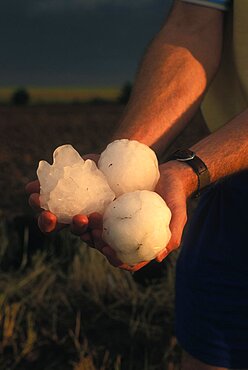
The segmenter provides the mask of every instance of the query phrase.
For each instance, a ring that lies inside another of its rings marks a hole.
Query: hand
[[[151,261],[145,261],[135,265],[131,266],[119,260],[115,252],[102,238],[103,220],[102,216],[98,213],[92,213],[88,218],[88,228],[85,232],[81,233],[82,228],[84,225],[80,225],[80,215],[74,216],[73,220],[77,227],[73,229],[73,233],[80,236],[80,238],[90,246],[98,250],[107,258],[109,262],[112,266],[132,272],[134,272],[140,269]]]
[[[39,199],[40,195],[40,185],[38,180],[30,182],[26,185],[26,191],[29,195],[29,204],[38,214],[38,223],[40,230],[44,233],[49,233],[60,230],[69,225],[58,223],[57,221],[57,217],[52,213],[48,211],[44,211],[44,210],[40,208],[40,203]],[[88,222],[88,218],[84,215],[80,215],[80,217],[75,220],[76,224],[72,223],[71,227],[72,231],[76,228],[77,231],[79,227],[82,232],[87,229]],[[89,159],[94,160],[97,164],[100,155],[94,154],[89,154],[84,156],[83,155],[83,159]]]
[[[156,260],[160,262],[172,251],[179,248],[183,232],[187,219],[187,198],[197,186],[197,178],[192,169],[188,166],[175,161],[171,161],[161,165],[160,168],[160,178],[155,190],[163,198],[173,214],[170,222],[171,238],[169,242],[165,247],[163,251],[156,256]],[[132,267],[121,262],[117,257],[113,249],[104,242],[101,237],[102,233],[102,217],[98,214],[94,214],[89,217],[90,232],[85,232],[80,238],[90,244],[102,252],[107,258],[112,265],[130,271],[136,271],[149,263],[149,261],[140,263]]]
[[[196,175],[189,166],[175,161],[171,161],[163,164],[160,167],[160,178],[155,190],[165,201],[172,213],[172,217],[170,222],[171,238],[168,244],[166,245],[164,250],[157,255],[156,260],[160,262],[172,251],[176,249],[180,246],[182,236],[185,225],[187,221],[187,198],[193,191],[196,187],[197,181]]]
[[[30,182],[26,185],[26,191],[29,195],[29,204],[38,214],[38,224],[41,231],[46,234],[58,231],[66,227],[70,227],[70,231],[74,234],[81,237],[82,240],[92,247],[100,251],[108,260],[113,266],[130,271],[136,271],[148,263],[149,262],[143,262],[135,266],[130,266],[121,262],[117,257],[115,251],[102,240],[102,217],[99,213],[94,213],[88,216],[84,215],[78,215],[74,216],[71,225],[62,224],[57,222],[57,218],[52,212],[41,209],[39,197],[40,197],[40,185],[38,180]],[[82,158],[86,159],[92,159],[97,163],[100,155],[90,154]]]
[[[160,262],[172,251],[179,248],[184,228],[187,221],[187,203],[186,205],[187,198],[197,186],[197,176],[189,166],[175,161],[171,161],[160,165],[160,178],[155,190],[163,198],[170,209],[172,214],[172,217],[170,222],[171,238],[169,242],[161,252],[156,256],[156,260]],[[98,215],[98,221],[94,224],[92,222],[92,238],[91,242],[106,256],[111,264],[120,268],[130,271],[136,271],[143,267],[151,261],[143,262],[131,267],[131,266],[122,263],[116,256],[115,252],[101,239],[102,231],[102,219],[100,215]],[[85,234],[81,236],[82,240],[85,238],[89,239],[90,235]]]
[[[50,233],[54,231],[57,231],[66,226],[67,225],[59,224],[57,222],[57,217],[52,213],[48,211],[44,211],[40,206],[40,199],[39,201],[40,193],[40,185],[38,180],[34,180],[36,181],[29,182],[26,186],[26,191],[29,195],[29,204],[33,209],[35,211],[38,213],[38,224],[41,231],[46,234],[46,233]]]
[[[95,248],[101,252],[113,266],[130,271],[137,271],[149,262],[143,262],[132,267],[126,264],[124,264],[118,259],[114,250],[102,240],[102,216],[98,213],[93,213],[87,217],[86,215],[75,215],[70,226],[70,229],[72,233],[78,236],[91,247]],[[61,224],[57,222],[57,217],[51,212],[42,210],[40,207],[39,194],[40,188],[39,181],[37,180],[27,184],[26,191],[30,194],[29,201],[30,206],[35,210],[39,212],[38,223],[40,230],[44,233],[48,234],[55,231],[58,231],[69,225]]]

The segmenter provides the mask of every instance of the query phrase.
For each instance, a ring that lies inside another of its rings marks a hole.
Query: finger
[[[57,224],[57,218],[55,215],[48,211],[43,211],[40,215],[38,219],[38,223],[39,227],[43,233],[49,233],[53,231],[55,231]],[[62,228],[64,226],[63,224]]]
[[[43,211],[38,218],[38,225],[43,233],[45,234],[49,234],[49,235],[60,231],[65,228],[68,227],[68,224],[58,223],[57,221],[57,217],[53,214],[48,211]],[[48,215],[44,215],[44,212],[48,212],[50,214]]]
[[[90,233],[88,232],[83,233],[85,234],[80,235],[81,240],[91,247],[94,248],[95,248],[93,240]]]
[[[135,272],[139,270],[148,264],[150,261],[145,261],[143,262],[142,262],[130,268],[132,269],[128,271],[130,271]]]
[[[32,209],[34,209],[36,211],[41,211],[40,202],[40,194],[36,193],[32,193],[29,197],[29,198],[28,202]]]
[[[143,262],[142,262],[133,266],[132,266],[125,264],[120,265],[122,266],[117,266],[121,269],[123,269],[131,272],[135,272],[139,270],[150,262],[151,261],[145,261]]]
[[[107,245],[105,245],[102,249],[101,251],[107,259],[109,263],[115,267],[124,268],[125,270],[125,266],[126,266],[128,270],[131,267],[123,263],[123,262],[118,259],[115,252],[112,248]]]
[[[95,248],[101,251],[102,251],[103,247],[107,246],[106,245],[106,243],[102,238],[102,230],[97,229],[93,229],[91,232],[91,234],[94,244]]]
[[[28,183],[25,187],[25,189],[28,194],[35,193],[40,193],[40,184],[38,180],[34,180],[36,181],[32,181]]]
[[[89,220],[89,227],[92,229],[97,229],[102,230],[103,226],[103,219],[102,215],[96,212],[92,213],[88,216]]]
[[[176,249],[180,246],[183,230],[185,225],[187,221],[187,216],[186,209],[180,207],[179,211],[175,212],[172,213],[172,218],[170,223],[171,237],[168,244],[166,246],[156,257],[157,262],[162,262],[172,251]]]
[[[88,225],[89,221],[87,216],[85,215],[75,215],[72,220],[72,223],[70,227],[71,232],[76,235],[79,236],[84,233],[85,233],[88,227]]]
[[[178,233],[180,232],[173,234],[169,242],[166,246],[156,257],[157,262],[162,262],[173,250],[177,249],[180,245],[182,233]]]
[[[161,262],[167,257],[171,250],[169,243],[166,248],[156,256],[156,260],[157,262]]]
[[[103,247],[102,252],[108,260],[110,264],[121,269],[131,272],[133,272],[137,271],[149,263],[151,261],[145,261],[133,266],[127,265],[129,264],[124,263],[120,260],[118,258],[116,255],[115,251],[110,247],[106,245],[107,246]]]

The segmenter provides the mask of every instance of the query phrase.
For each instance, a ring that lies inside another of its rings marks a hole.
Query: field
[[[72,86],[64,87],[36,87],[28,86],[24,88],[28,93],[30,97],[30,104],[45,104],[66,103],[66,104],[70,102],[76,104],[96,99],[114,100],[118,97],[120,90],[118,87],[107,87],[103,88],[99,87],[70,87]],[[10,102],[13,95],[18,89],[18,87],[0,87],[0,103],[4,104],[8,104]]]
[[[82,154],[101,150],[117,124],[124,107],[116,104],[95,105],[87,104],[20,107],[0,107],[0,188],[1,192],[0,217],[0,370],[27,370],[31,369],[44,370],[103,370],[107,369],[120,370],[141,370],[178,369],[180,350],[173,333],[174,271],[176,252],[161,264],[153,263],[134,275],[112,268],[101,255],[81,243],[66,230],[57,235],[45,236],[40,233],[37,227],[35,218],[27,203],[27,197],[24,190],[25,184],[36,177],[36,170],[39,159],[51,160],[51,155],[54,149],[61,144],[70,143]],[[195,119],[165,154],[165,156],[176,147],[190,145],[207,133],[199,113]]]

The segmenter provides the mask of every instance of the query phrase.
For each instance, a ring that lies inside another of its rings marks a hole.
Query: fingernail
[[[79,227],[83,227],[87,225],[88,223],[88,217],[85,215],[76,215],[74,216],[72,221],[75,226]]]
[[[54,230],[56,223],[56,216],[49,215],[45,214],[41,215],[41,224],[45,232],[50,232]]]

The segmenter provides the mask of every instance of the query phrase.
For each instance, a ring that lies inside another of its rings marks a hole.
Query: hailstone
[[[138,190],[154,190],[160,176],[157,158],[153,150],[146,145],[135,140],[122,139],[120,140],[116,140],[109,144],[106,149],[102,152],[98,162],[99,169],[104,173],[111,188],[117,197],[124,193],[131,192]]]
[[[140,262],[153,260],[157,254],[165,248],[170,239],[171,235],[169,227],[171,216],[171,212],[163,199],[156,193],[151,191],[143,190],[123,194],[115,200],[109,204],[105,211],[103,218],[103,232],[102,236],[104,241],[114,249],[118,257],[121,261],[130,265],[134,265]]]
[[[95,212],[103,213],[107,205],[115,198],[115,194],[110,188],[104,175],[97,167],[94,161],[90,160],[85,161],[71,145],[62,145],[55,150],[53,154],[53,164],[51,165],[45,161],[40,161],[38,166],[37,173],[40,184],[40,200],[41,208],[48,210],[56,215],[59,222],[66,223],[70,223],[74,215],[79,214],[88,214]]]

